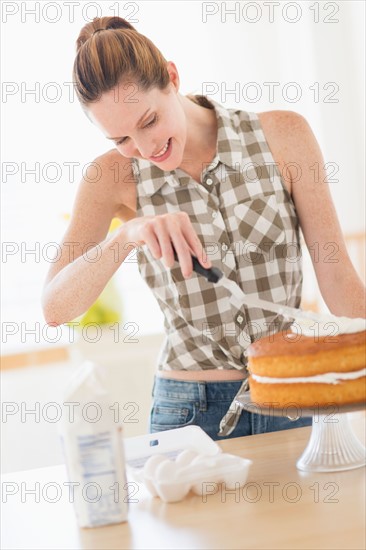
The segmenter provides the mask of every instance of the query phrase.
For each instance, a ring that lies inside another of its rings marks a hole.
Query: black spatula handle
[[[214,267],[208,269],[203,267],[195,256],[192,255],[193,270],[197,273],[204,276],[209,282],[216,283],[224,275],[218,268]],[[179,262],[177,254],[173,246],[174,256],[175,260]]]

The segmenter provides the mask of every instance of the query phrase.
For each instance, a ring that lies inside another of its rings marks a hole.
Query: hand
[[[132,219],[124,224],[124,229],[128,242],[132,242],[138,245],[147,244],[154,258],[158,259],[162,258],[167,268],[172,268],[175,262],[172,243],[177,253],[182,273],[185,278],[189,278],[192,274],[193,268],[191,255],[196,256],[201,265],[206,268],[213,267],[210,262],[186,212],[181,211],[154,216],[145,216]]]

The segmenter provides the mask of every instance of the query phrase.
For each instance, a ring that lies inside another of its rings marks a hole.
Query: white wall
[[[210,96],[228,106],[259,112],[274,109],[288,109],[302,113],[311,125],[323,151],[325,161],[339,165],[338,182],[329,184],[344,233],[364,230],[364,79],[365,73],[364,24],[365,2],[347,0],[335,2],[280,2],[279,7],[272,2],[131,2],[85,2],[75,3],[74,16],[70,21],[69,9],[64,2],[52,3],[46,12],[42,11],[44,3],[20,2],[16,13],[3,15],[2,40],[6,47],[2,49],[3,99],[2,110],[2,163],[12,163],[16,173],[12,176],[3,172],[2,194],[3,198],[2,237],[5,242],[14,243],[15,251],[3,266],[3,318],[18,323],[44,322],[40,304],[40,290],[50,263],[42,252],[49,242],[59,242],[66,228],[63,213],[70,212],[83,167],[109,148],[110,144],[84,115],[75,97],[70,93],[71,73],[75,53],[74,44],[81,27],[95,15],[110,15],[118,5],[120,15],[126,17],[135,6],[134,25],[156,43],[167,59],[175,62],[180,73],[182,94],[207,92],[207,83],[214,83],[220,92]],[[121,267],[116,276],[125,304],[126,320],[138,323],[142,334],[162,330],[163,319],[157,304],[139,275],[136,264]],[[292,102],[281,94],[289,82],[296,82],[302,93],[300,101]],[[252,103],[245,93],[245,84],[255,82],[262,92],[260,100]],[[335,94],[336,104],[324,101],[332,88],[324,89],[329,83],[334,83],[340,90]],[[264,82],[279,82],[272,102]],[[225,87],[232,88],[239,85],[240,98],[222,93]],[[36,161],[40,167],[39,181],[24,171],[34,168]],[[37,257],[30,254],[21,256],[21,250],[38,247],[42,253]],[[321,100],[314,102],[314,93],[308,88],[318,82]],[[40,11],[38,20],[29,12],[37,3]],[[319,6],[319,21],[315,22],[311,6]],[[74,176],[70,177],[68,163],[76,163]],[[12,338],[16,345],[24,345],[19,334]],[[270,22],[269,5],[274,6],[274,21]],[[59,173],[54,169],[46,169],[48,163],[57,163]],[[225,10],[239,8],[239,14],[225,14]],[[39,95],[24,93],[38,87]],[[217,11],[204,18],[204,10]],[[250,22],[256,15],[260,16],[257,22]],[[335,22],[325,22],[326,16]],[[52,101],[57,91],[60,97]]]

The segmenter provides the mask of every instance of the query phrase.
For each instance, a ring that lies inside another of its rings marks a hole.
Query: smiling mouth
[[[157,154],[151,156],[150,158],[158,158],[164,155],[168,149],[170,142],[170,137],[168,141],[165,145]]]

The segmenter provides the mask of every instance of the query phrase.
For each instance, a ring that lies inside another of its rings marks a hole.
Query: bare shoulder
[[[280,158],[283,162],[295,165],[289,168],[297,178],[299,169],[303,167],[309,168],[307,161],[321,156],[320,147],[310,125],[304,116],[294,111],[286,111],[277,110],[257,114],[263,129],[270,146],[275,148],[279,153]]]
[[[124,157],[115,149],[111,149],[103,154],[97,159],[102,175],[103,186],[107,184],[108,192],[112,195],[115,206],[115,216],[124,221],[134,218],[136,214],[136,181],[132,169],[131,159]]]
[[[277,131],[284,133],[290,129],[303,125],[306,121],[305,117],[299,113],[294,111],[284,110],[272,110],[274,111],[269,111],[258,113],[258,117],[259,117],[262,125],[265,124],[266,128],[271,131],[277,129]]]
[[[292,192],[292,177],[295,171],[290,169],[283,170],[286,164],[293,163],[296,155],[294,150],[298,144],[298,138],[302,133],[307,124],[306,119],[300,114],[294,111],[280,110],[266,111],[257,114],[265,137],[274,159],[279,169],[283,179],[291,195]]]
[[[305,118],[299,113],[293,111],[277,110],[259,113],[258,115],[262,128],[266,136],[271,142],[276,141],[285,152],[290,150],[293,145],[296,145],[298,133],[303,131],[305,127],[310,128]]]

